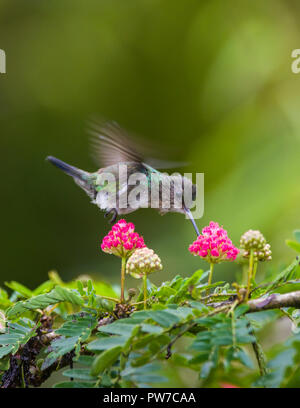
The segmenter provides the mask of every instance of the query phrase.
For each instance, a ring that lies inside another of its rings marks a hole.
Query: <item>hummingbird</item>
[[[157,201],[154,207],[163,215],[168,212],[175,212],[186,214],[192,223],[198,237],[199,231],[192,214],[190,210],[192,203],[196,198],[196,186],[190,179],[179,174],[170,175],[159,170],[177,167],[179,163],[162,161],[157,159],[146,158],[142,147],[137,148],[137,145],[124,129],[114,122],[106,122],[102,124],[92,123],[90,133],[94,136],[92,145],[94,156],[100,167],[97,171],[93,172],[84,171],[53,156],[47,156],[47,160],[71,177],[87,194],[91,199],[92,203],[97,205],[103,211],[106,218],[112,215],[109,223],[114,223],[119,215],[128,214],[140,208],[151,207],[151,200],[155,189]],[[191,189],[191,202],[186,205],[183,199],[184,189]],[[135,188],[138,188],[138,192],[135,196],[134,205],[129,199]],[[134,184],[129,180],[134,175],[139,185]],[[163,198],[168,196],[167,206]]]

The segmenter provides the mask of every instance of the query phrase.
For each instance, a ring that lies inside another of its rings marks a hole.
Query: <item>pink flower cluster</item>
[[[104,237],[101,245],[101,249],[105,252],[111,254],[121,257],[129,257],[135,249],[140,248],[146,247],[142,236],[135,232],[134,231],[135,227],[133,223],[127,223],[123,218],[114,225],[108,235]]]
[[[189,247],[189,251],[194,255],[198,255],[206,260],[210,263],[218,263],[227,260],[231,261],[235,260],[239,251],[232,243],[232,242],[227,235],[227,231],[220,227],[218,223],[214,222],[210,222],[209,226],[204,227],[202,230],[202,235],[199,235],[196,241]]]

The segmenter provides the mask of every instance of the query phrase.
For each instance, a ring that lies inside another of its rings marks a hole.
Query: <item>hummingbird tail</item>
[[[49,161],[54,165],[63,171],[67,174],[73,177],[73,178],[82,180],[84,174],[85,176],[86,172],[68,164],[52,156],[49,156],[45,159]]]

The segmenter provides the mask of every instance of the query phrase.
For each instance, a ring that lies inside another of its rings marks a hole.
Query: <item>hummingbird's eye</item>
[[[192,200],[195,201],[196,199],[197,192],[197,188],[196,185],[193,184],[192,187]]]

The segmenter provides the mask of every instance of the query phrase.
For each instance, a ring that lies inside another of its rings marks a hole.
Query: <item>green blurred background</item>
[[[0,75],[1,165],[1,254],[0,285],[7,280],[17,280],[32,288],[46,279],[49,270],[56,269],[65,281],[82,274],[89,274],[95,278],[118,282],[120,265],[117,259],[101,252],[99,243],[110,228],[97,207],[90,204],[89,199],[69,178],[44,161],[49,153],[86,170],[96,170],[89,154],[86,120],[95,114],[117,121],[146,140],[163,146],[168,159],[189,161],[191,165],[182,171],[205,172],[205,216],[197,222],[200,228],[212,220],[223,224],[236,245],[241,234],[249,228],[260,229],[271,243],[275,267],[291,259],[295,254],[284,245],[285,238],[292,238],[292,230],[300,226],[300,189],[299,183],[300,161],[300,76],[291,72],[291,50],[300,47],[300,2],[284,0],[246,0],[242,2],[215,0],[85,0],[0,0],[0,48],[7,52],[7,73]],[[161,256],[165,271],[153,278],[156,282],[168,279],[177,274],[188,275],[205,264],[188,253],[187,247],[196,237],[190,222],[178,214],[168,214],[163,217],[153,210],[141,210],[126,217],[134,223],[148,245]],[[238,267],[224,263],[216,269],[215,279],[232,279]],[[128,287],[137,284],[128,278]]]

